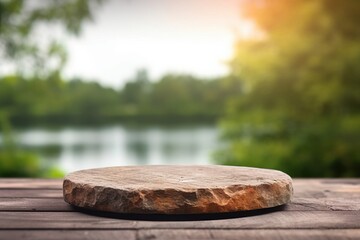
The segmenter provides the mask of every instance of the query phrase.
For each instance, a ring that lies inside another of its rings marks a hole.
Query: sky
[[[246,33],[246,23],[240,19],[239,0],[146,0],[124,0],[120,1],[108,1],[102,6],[95,10],[95,22],[85,24],[80,37],[66,37],[65,44],[70,55],[65,70],[65,77],[79,77],[96,80],[106,86],[120,87],[133,76],[138,69],[147,69],[151,79],[157,79],[167,73],[184,73],[202,77],[214,77],[226,74],[228,70],[226,63],[232,56],[234,42],[239,32]]]
[[[65,79],[78,78],[91,81],[96,81],[105,86],[120,88],[135,76],[137,71],[141,69],[146,69],[151,80],[157,80],[167,73],[184,74],[190,74],[197,77],[210,78],[226,75],[229,71],[227,63],[232,57],[234,44],[237,39],[250,37],[254,35],[255,28],[252,22],[240,17],[240,0],[108,0],[94,10],[94,21],[83,23],[81,36],[71,36],[59,25],[39,24],[32,36],[39,46],[46,46],[54,39],[64,45],[68,53],[68,57],[64,72]],[[0,73],[12,73],[15,66],[8,62],[0,65]],[[39,3],[34,0],[32,4]]]

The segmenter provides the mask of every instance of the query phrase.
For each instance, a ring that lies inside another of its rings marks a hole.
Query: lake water
[[[16,141],[22,148],[36,152],[40,157],[44,164],[56,166],[63,170],[66,173],[77,170],[98,167],[151,164],[211,164],[211,154],[220,146],[219,136],[219,132],[215,125],[170,126],[131,126],[118,124],[109,126],[93,127],[29,128],[16,131]]]

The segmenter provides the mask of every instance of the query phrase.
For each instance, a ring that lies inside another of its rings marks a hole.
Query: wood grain
[[[19,178],[3,178],[1,179],[0,180],[0,189],[62,189],[62,179],[35,179]]]
[[[61,189],[1,189],[0,187],[0,198],[59,198],[63,199],[63,194]]]
[[[12,231],[10,230],[0,231],[0,240],[23,239],[49,240],[60,240],[69,239],[76,240],[113,239],[120,239],[133,240],[137,239],[136,236],[137,232],[129,230],[113,231],[106,231],[108,230],[103,231],[83,230],[55,230],[51,231],[47,230],[43,231],[44,230],[34,230],[30,231],[26,230],[20,230]]]
[[[303,239],[311,239],[320,240],[324,239],[328,240],[337,239],[345,239],[352,240],[359,239],[360,233],[360,229],[333,230],[329,229],[325,230],[265,230],[260,231],[256,230],[205,230],[201,231],[197,230],[191,230],[185,229],[187,230],[55,230],[51,231],[33,230],[32,231],[22,230],[13,231],[9,230],[1,231],[0,240],[17,239],[57,240],[68,239],[80,240],[95,239],[112,239],[143,240],[157,239],[162,240],[166,240],[170,239],[175,240],[198,239],[222,239],[229,240],[246,239],[250,240],[265,239],[281,240],[286,239],[298,240]]]
[[[189,216],[184,218],[178,217],[124,215],[86,212],[71,207],[62,200],[62,180],[34,179],[0,179],[0,239],[130,239],[170,239],[174,240],[181,239],[297,239],[360,239],[360,179],[295,179],[293,183],[295,192],[291,204],[279,208],[261,211],[237,213],[226,215],[213,215],[209,217]]]
[[[18,212],[19,211],[34,211],[63,212],[74,211],[74,209],[61,198],[0,198],[0,211],[10,211],[10,212],[14,211]]]
[[[270,239],[275,239],[282,240],[287,239],[296,240],[305,239],[320,240],[324,239],[328,240],[335,239],[359,239],[360,233],[360,229],[334,230],[285,230],[281,229],[281,230],[208,230],[201,231],[195,230],[140,230],[138,233],[138,240],[153,239],[166,240],[170,239],[174,240],[193,239],[219,239],[232,240],[245,239],[249,240]]]
[[[66,211],[77,211],[64,201],[62,197],[51,198],[41,197],[4,197],[6,198],[0,197],[0,211],[48,211],[52,212],[57,211],[57,212]],[[360,210],[360,203],[359,198],[354,199],[338,198],[311,198],[299,198],[293,199],[291,203],[284,206],[281,210],[286,211],[327,211],[331,210],[342,211],[347,211]]]
[[[119,218],[104,216],[95,216],[77,212],[0,212],[0,229],[140,229],[144,228],[149,229],[345,229],[360,228],[360,211],[309,211],[305,212],[297,211],[289,211],[287,212],[279,211],[260,215],[234,217],[230,219],[210,220],[202,220],[192,221],[195,219],[190,218],[186,221],[173,219],[170,221],[166,218],[159,219],[151,218],[144,220],[138,220],[135,218],[126,218],[126,216],[118,216]]]
[[[352,179],[320,179],[304,180],[294,180],[294,186],[295,194],[291,203],[287,205],[283,210],[288,211],[313,211],[344,210],[349,211],[356,210],[360,210],[360,181]],[[72,211],[64,204],[61,186],[62,180],[50,180],[36,179],[32,180],[24,179],[0,179],[0,186],[6,187],[0,190],[0,211],[32,211],[36,210],[43,211]],[[43,198],[47,200],[33,200],[30,198]]]

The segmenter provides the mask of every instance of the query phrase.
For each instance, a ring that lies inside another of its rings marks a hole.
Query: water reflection
[[[217,148],[220,143],[218,139],[218,131],[214,125],[176,126],[136,126],[115,125],[111,126],[93,127],[82,128],[78,127],[48,128],[30,128],[16,131],[16,137],[17,143],[23,148],[33,151],[39,154],[44,164],[52,163],[67,172],[88,168],[121,165],[164,164],[206,164],[210,163],[211,152]]]

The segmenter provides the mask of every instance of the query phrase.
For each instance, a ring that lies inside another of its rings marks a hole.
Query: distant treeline
[[[193,121],[214,121],[224,113],[226,99],[230,96],[236,95],[240,90],[226,83],[227,79],[202,79],[187,75],[167,75],[156,81],[149,81],[146,71],[142,70],[120,90],[103,86],[96,82],[84,81],[80,79],[65,80],[57,75],[42,79],[34,77],[28,78],[17,76],[7,76],[0,78],[0,106],[1,112],[6,114],[14,124],[22,124],[47,123],[51,124],[74,123],[100,123],[112,121],[142,121],[146,122],[153,121],[162,122]]]

